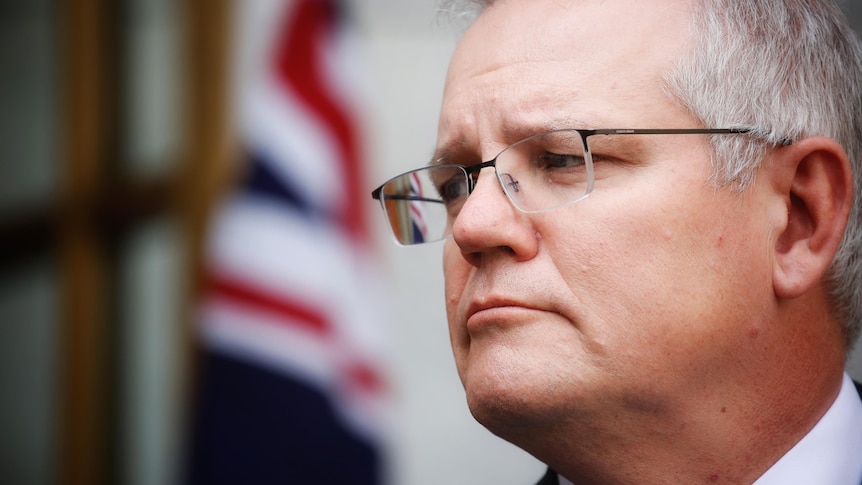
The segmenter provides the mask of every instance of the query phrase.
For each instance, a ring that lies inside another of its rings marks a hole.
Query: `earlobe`
[[[801,296],[821,282],[827,271],[842,239],[852,205],[853,191],[853,180],[847,156],[842,147],[835,141],[827,138],[817,137],[805,139],[776,151],[771,179],[787,210],[786,222],[779,232],[775,241],[773,283],[776,296],[781,299],[791,299]]]

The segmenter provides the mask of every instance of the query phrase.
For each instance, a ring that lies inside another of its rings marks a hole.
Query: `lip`
[[[533,306],[517,300],[505,298],[487,298],[489,299],[476,300],[472,301],[468,306],[465,316],[465,320],[468,328],[480,326],[489,319],[499,323],[499,319],[506,316],[513,316],[513,312],[530,311],[543,311]]]
[[[466,314],[466,318],[469,319],[475,314],[479,312],[491,309],[503,307],[524,307],[525,305],[512,299],[500,298],[485,298],[487,299],[473,300],[468,306]]]

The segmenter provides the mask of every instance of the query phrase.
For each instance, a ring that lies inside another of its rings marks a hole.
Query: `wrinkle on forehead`
[[[608,128],[657,127],[659,116],[649,117],[649,113],[666,112],[673,103],[662,86],[664,72],[673,66],[683,50],[688,31],[687,1],[672,2],[627,0],[602,1],[502,0],[479,17],[460,42],[450,65],[439,126],[438,154],[471,147],[475,150],[490,144],[482,155],[494,155],[496,149],[536,133],[561,128]]]

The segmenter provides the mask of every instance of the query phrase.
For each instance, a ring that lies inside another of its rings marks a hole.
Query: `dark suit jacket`
[[[559,481],[556,472],[555,472],[549,468],[546,473],[536,485],[559,485]]]
[[[559,480],[557,474],[551,469],[549,467],[546,473],[539,481],[536,485],[559,485]],[[854,381],[855,386],[860,396],[860,399],[862,399],[862,384]]]

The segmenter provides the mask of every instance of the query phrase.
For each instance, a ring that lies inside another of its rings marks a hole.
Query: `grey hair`
[[[685,107],[707,127],[748,127],[760,130],[761,137],[716,137],[712,139],[714,168],[713,181],[719,185],[736,184],[741,191],[752,182],[756,170],[772,145],[817,135],[832,138],[842,145],[849,157],[853,171],[856,197],[844,237],[831,265],[827,282],[834,314],[844,325],[848,349],[856,341],[862,328],[862,196],[862,72],[862,44],[833,0],[695,0],[691,26],[692,48],[665,77],[666,93]],[[448,11],[475,17],[493,4],[495,0],[444,0]]]
[[[445,18],[457,26],[461,32],[473,22],[482,12],[493,4],[495,0],[440,0],[438,11]]]
[[[495,0],[440,0],[441,10],[451,12],[457,15],[471,15],[475,16],[479,14],[494,3]]]

